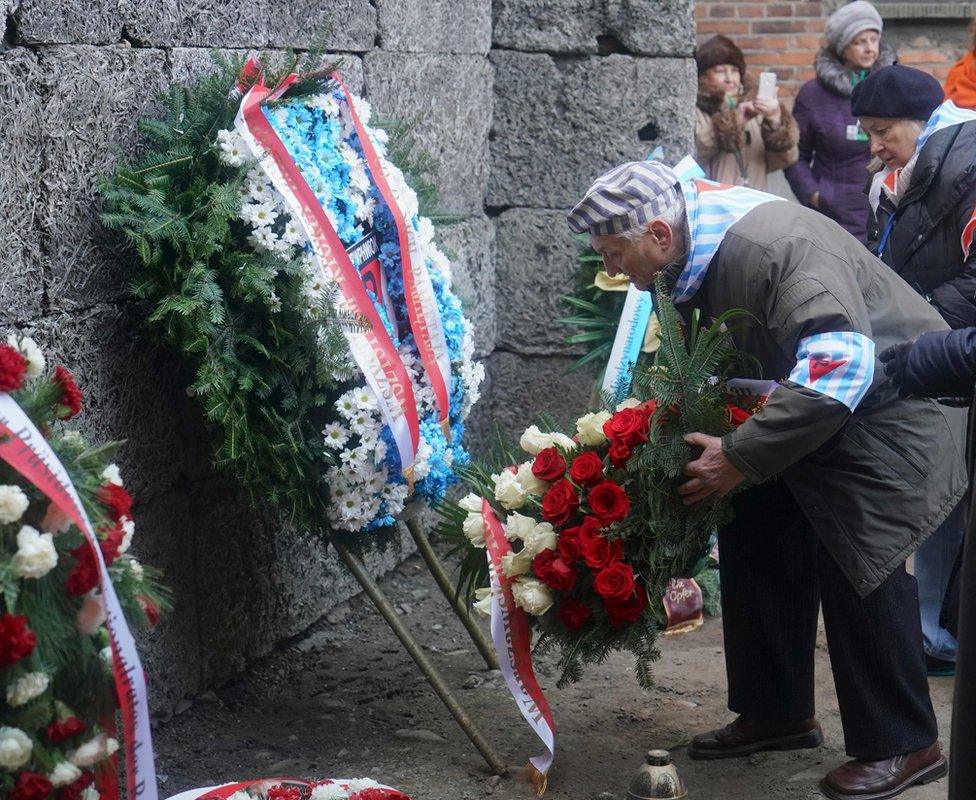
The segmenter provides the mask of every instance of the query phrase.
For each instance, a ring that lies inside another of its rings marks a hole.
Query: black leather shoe
[[[688,749],[689,754],[692,758],[704,760],[743,757],[761,751],[776,750],[780,751],[815,748],[823,742],[821,725],[814,718],[795,722],[779,722],[761,721],[740,716],[728,726],[694,737]]]

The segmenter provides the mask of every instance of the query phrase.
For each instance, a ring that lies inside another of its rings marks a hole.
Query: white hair
[[[644,225],[631,228],[619,234],[633,244],[637,242],[648,232],[648,228],[654,221],[664,221],[675,232],[681,232],[686,226],[686,209],[684,197],[679,193],[676,202],[666,208],[664,212],[653,220]]]

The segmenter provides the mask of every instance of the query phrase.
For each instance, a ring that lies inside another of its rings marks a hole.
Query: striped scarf
[[[677,304],[693,297],[704,281],[709,265],[730,227],[754,208],[765,203],[783,199],[772,195],[745,187],[724,185],[712,181],[696,180],[681,181],[680,186],[685,197],[689,240],[689,252],[687,261],[677,281],[673,294],[673,299]]]

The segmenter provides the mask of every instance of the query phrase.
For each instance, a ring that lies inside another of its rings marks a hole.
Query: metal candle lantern
[[[627,793],[627,800],[669,800],[687,797],[686,788],[671,760],[669,752],[665,750],[650,750],[646,756],[646,763],[640,768],[631,781]]]

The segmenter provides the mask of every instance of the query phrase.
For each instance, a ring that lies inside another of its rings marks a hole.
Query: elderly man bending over
[[[704,759],[739,757],[759,751],[818,747],[823,737],[814,709],[814,650],[821,602],[849,762],[826,775],[821,791],[834,800],[895,797],[910,786],[939,779],[947,771],[928,690],[915,579],[905,570],[905,561],[936,528],[965,493],[966,473],[943,414],[932,400],[900,397],[876,362],[876,351],[946,326],[938,312],[835,222],[815,212],[753,190],[701,181],[679,182],[672,171],[658,162],[634,162],[618,167],[596,181],[568,218],[573,231],[589,232],[611,275],[622,273],[643,290],[662,272],[681,312],[697,306],[709,317],[733,308],[749,311],[753,321],[733,333],[735,346],[758,359],[767,378],[782,381],[761,411],[722,439],[693,432],[686,438],[703,452],[685,468],[690,479],[678,489],[688,504],[727,494],[743,482],[750,487],[734,497],[736,520],[720,533],[723,615],[730,710],[739,715],[729,726],[694,738],[689,754]]]

